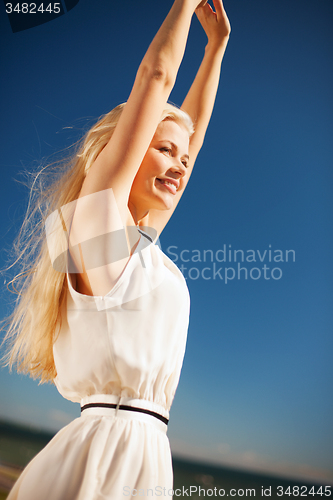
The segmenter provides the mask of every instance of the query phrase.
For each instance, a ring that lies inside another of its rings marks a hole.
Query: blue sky
[[[191,296],[191,313],[188,343],[179,388],[172,408],[168,434],[174,454],[240,467],[299,476],[333,479],[332,271],[332,158],[333,100],[332,41],[333,3],[329,0],[224,0],[233,29],[223,65],[221,82],[214,113],[188,189],[160,240],[165,253],[184,269]],[[1,63],[1,211],[1,267],[6,266],[6,250],[10,249],[26,206],[27,192],[16,180],[23,169],[31,169],[79,138],[94,120],[128,98],[138,65],[172,2],[136,1],[121,2],[82,0],[69,13],[41,26],[13,34],[3,7],[0,11]],[[52,386],[41,386],[26,377],[8,373],[6,367],[0,371],[0,417],[55,431],[80,414],[78,406],[63,399]],[[204,54],[205,36],[197,20],[193,20],[185,56],[170,100],[180,105]],[[223,250],[243,250],[245,257],[255,253],[256,259],[239,263],[245,269],[238,274],[238,261],[222,262]],[[4,316],[11,298],[3,288],[1,310]],[[285,262],[286,250],[294,250]]]

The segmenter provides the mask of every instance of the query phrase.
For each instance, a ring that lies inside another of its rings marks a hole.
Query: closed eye
[[[164,153],[167,153],[168,155],[172,155],[172,148],[164,146],[159,149],[159,150]],[[185,168],[189,167],[188,166],[188,163],[187,159],[182,160],[182,162]],[[188,158],[188,155],[185,156]]]

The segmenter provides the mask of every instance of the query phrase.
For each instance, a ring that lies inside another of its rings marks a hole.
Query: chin
[[[173,208],[173,204],[171,203],[168,204],[164,203],[153,203],[155,204],[151,204],[150,209],[151,210],[165,211],[170,210]]]
[[[163,211],[172,209],[174,205],[173,195],[163,194],[161,197],[161,194],[155,191],[150,199],[151,201],[150,205],[150,209],[154,209]]]
[[[160,200],[159,206],[160,205],[158,209],[161,210],[171,210],[173,207],[173,199],[169,198],[170,199],[166,198],[167,199]]]

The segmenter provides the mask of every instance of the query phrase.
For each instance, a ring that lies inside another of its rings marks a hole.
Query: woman
[[[58,500],[119,499],[140,492],[148,496],[172,496],[172,468],[169,444],[166,434],[169,412],[179,378],[185,348],[189,306],[188,291],[182,274],[154,243],[171,216],[187,184],[210,118],[218,85],[221,63],[230,32],[230,26],[221,0],[213,0],[215,11],[203,0],[176,0],[141,63],[128,102],[110,112],[89,131],[73,165],[60,182],[55,183],[41,196],[48,199],[46,234],[34,267],[27,274],[7,336],[12,338],[10,364],[17,363],[19,369],[45,381],[54,381],[60,393],[68,399],[81,403],[82,416],[61,430],[25,469],[8,497],[12,500]],[[167,104],[184,52],[192,16],[195,11],[208,37],[204,58],[191,88],[180,110]]]

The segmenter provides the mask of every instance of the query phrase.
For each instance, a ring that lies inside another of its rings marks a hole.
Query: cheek
[[[156,176],[156,172],[155,171],[152,167],[150,163],[150,165],[144,164],[142,164],[139,169],[137,174],[134,180],[133,186],[138,187],[142,189],[144,189],[150,186],[152,182],[152,178]]]
[[[149,152],[144,158],[141,164],[135,179],[135,183],[143,185],[144,184],[150,184],[154,180],[153,178],[159,177],[163,174],[168,170],[168,165],[167,161],[168,159],[158,152]]]
[[[147,178],[150,177],[158,177],[166,172],[168,168],[167,161],[167,159],[161,155],[160,156],[156,156],[152,158],[152,160],[147,166],[146,170],[146,174]]]
[[[186,186],[188,179],[188,175],[186,172],[185,175],[181,178],[180,179],[180,190],[183,190]]]

